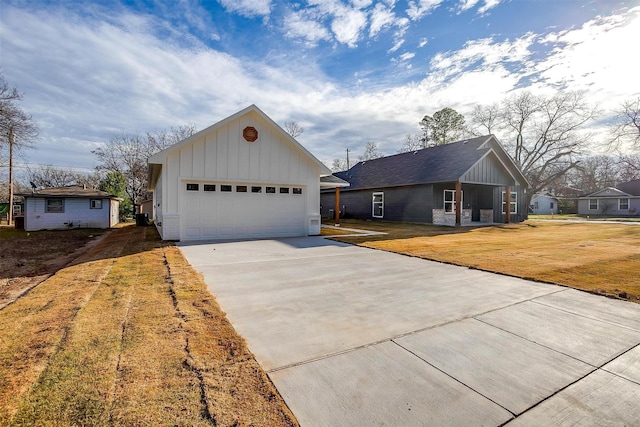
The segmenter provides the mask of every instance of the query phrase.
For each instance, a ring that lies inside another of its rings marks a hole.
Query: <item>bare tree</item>
[[[335,158],[337,159],[334,159],[331,166],[331,170],[334,172],[338,172],[348,170],[347,162],[346,159],[341,159]]]
[[[634,99],[625,100],[616,114],[615,122],[612,126],[613,143],[618,146],[628,144],[637,149],[640,150],[640,96],[638,96]]]
[[[150,156],[192,135],[195,131],[195,125],[186,125],[171,128],[167,131],[149,132],[145,135],[124,133],[112,139],[102,147],[92,151],[99,163],[97,167],[97,171],[120,172],[126,179],[126,192],[134,207],[138,207],[148,194],[147,177],[148,170],[147,161]]]
[[[407,134],[404,141],[402,146],[398,151],[398,153],[410,152],[422,149],[426,147],[420,134]]]
[[[304,128],[300,126],[297,122],[293,121],[286,121],[284,124],[284,129],[291,137],[296,138],[304,132]]]
[[[9,199],[8,224],[12,225],[12,210],[14,191],[14,182],[13,163],[15,154],[22,149],[32,147],[38,134],[38,129],[37,125],[30,115],[26,114],[16,103],[22,99],[22,95],[18,93],[17,88],[10,88],[4,77],[0,73],[0,149],[8,148],[9,184]]]
[[[378,143],[370,141],[366,143],[365,148],[363,154],[359,156],[359,161],[365,161],[374,159],[379,158],[385,155],[378,150]]]
[[[27,167],[26,175],[30,185],[34,186],[38,189],[53,187],[61,187],[74,185],[85,186],[88,188],[98,188],[101,178],[98,173],[81,173],[69,168],[60,168],[49,165],[42,165],[35,168]]]
[[[496,124],[495,132],[518,164],[532,186],[530,195],[543,189],[567,172],[577,167],[584,152],[590,142],[590,135],[583,132],[584,126],[598,115],[597,109],[586,102],[584,92],[566,92],[547,97],[534,95],[528,92],[506,98],[500,106],[499,113],[496,120],[492,122]],[[477,126],[488,131],[494,132],[494,128],[488,126],[488,121],[484,123],[476,121],[476,117],[494,117],[492,112],[490,115],[474,114],[474,121]]]
[[[478,136],[492,134],[497,130],[502,123],[502,118],[500,105],[496,103],[486,106],[476,106],[472,113],[472,120],[479,130],[472,133]]]

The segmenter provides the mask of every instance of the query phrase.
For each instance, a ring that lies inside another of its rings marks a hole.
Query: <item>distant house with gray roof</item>
[[[360,162],[346,171],[334,173],[336,177],[348,182],[349,186],[341,189],[339,206],[342,216],[371,220],[380,220],[454,225],[458,224],[519,222],[525,220],[528,214],[527,191],[529,184],[517,165],[492,134],[443,145]],[[330,217],[335,208],[335,189],[322,189],[321,194],[321,214],[326,218]]]
[[[119,222],[119,203],[121,199],[116,196],[100,190],[84,188],[80,186],[49,188],[21,194],[24,198],[24,227],[27,231],[80,228],[111,228]]]
[[[578,197],[578,213],[582,215],[628,216],[640,216],[640,179],[638,179],[619,184],[615,187],[608,187],[589,194]]]

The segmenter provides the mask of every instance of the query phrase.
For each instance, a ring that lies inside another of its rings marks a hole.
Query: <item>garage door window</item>
[[[281,194],[288,194],[289,192],[289,188],[287,187],[279,187],[281,188],[279,190]]]
[[[232,186],[230,185],[221,185],[220,187],[220,191],[223,192],[231,192],[232,190]]]
[[[195,183],[187,183],[186,186],[186,190],[189,191],[199,191],[199,184]]]
[[[293,194],[302,194],[302,188],[293,188],[292,190]]]
[[[251,191],[253,193],[261,193],[262,191],[262,187],[258,186],[252,186]]]
[[[211,192],[216,191],[216,186],[211,184],[205,184],[203,189],[204,189],[205,192]]]
[[[266,193],[268,193],[275,194],[276,192],[276,188],[274,187],[266,187]]]
[[[247,191],[247,186],[243,185],[242,186],[238,185],[240,186],[236,186],[236,192],[242,193],[246,193]]]

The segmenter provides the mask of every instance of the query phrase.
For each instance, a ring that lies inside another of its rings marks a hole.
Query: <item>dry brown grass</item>
[[[363,222],[350,222],[349,226],[389,232],[387,236],[347,237],[337,239],[369,247],[530,279],[557,284],[640,302],[640,226],[619,224],[562,223],[543,221],[530,221],[526,223],[491,227],[473,228],[462,227],[454,228],[418,225]]]
[[[286,426],[297,424],[292,414],[207,290],[202,280],[191,268],[173,245],[160,241],[153,228],[127,227],[112,233],[73,265],[63,269],[18,300],[0,311],[0,425],[263,425]]]

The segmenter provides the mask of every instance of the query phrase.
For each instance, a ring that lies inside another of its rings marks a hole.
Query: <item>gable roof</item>
[[[611,198],[628,197],[632,195],[617,188],[613,187],[607,187],[603,189],[578,197],[582,199],[587,198]]]
[[[630,195],[636,196],[640,196],[640,179],[635,179],[637,180],[633,180],[617,185],[616,188]]]
[[[118,199],[118,197],[109,193],[99,190],[86,188],[79,186],[67,186],[65,187],[55,187],[38,190],[31,193],[22,193],[17,195],[24,197],[43,198],[45,197],[50,198],[103,198]]]
[[[528,182],[511,158],[492,134],[438,146],[360,162],[346,171],[333,173],[338,177],[350,183],[349,190],[411,185],[430,183],[458,181],[475,165],[487,156],[493,153],[514,180],[528,186]]]
[[[283,137],[297,149],[301,151],[317,165],[319,166],[321,172],[321,176],[331,175],[330,169],[323,163],[319,160],[268,116],[254,104],[252,104],[244,109],[206,128],[183,140],[153,155],[148,159],[149,169],[149,182],[154,186],[160,171],[161,166],[166,159],[167,155],[197,140],[203,136],[210,133],[247,114],[254,112],[269,124],[275,128]]]

